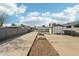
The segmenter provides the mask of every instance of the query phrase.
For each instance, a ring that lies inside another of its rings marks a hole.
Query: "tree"
[[[26,27],[26,25],[22,24],[21,23],[21,27]]]
[[[44,24],[42,27],[46,27]]]
[[[16,27],[17,25],[14,23],[11,24],[12,27]]]
[[[3,12],[0,11],[0,27],[2,27],[5,20],[8,16],[8,15]]]

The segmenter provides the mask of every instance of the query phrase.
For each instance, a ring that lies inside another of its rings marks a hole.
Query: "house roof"
[[[79,26],[79,21],[74,22],[68,23],[67,23],[62,26]]]

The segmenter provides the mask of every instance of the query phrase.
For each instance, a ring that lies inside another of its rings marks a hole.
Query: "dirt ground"
[[[56,50],[59,54],[59,55],[64,56],[79,56],[79,37],[77,36],[78,37],[74,36],[62,35],[49,34],[45,34],[45,36],[50,43]]]
[[[51,47],[51,45],[43,35],[38,35],[37,38],[34,43],[31,49],[29,56],[58,56],[59,55],[53,47],[52,45]]]
[[[21,36],[16,38],[17,37],[13,38],[9,39],[11,40],[7,39],[8,41],[6,43],[6,41],[2,44],[0,44],[0,56],[27,56],[28,53],[33,43],[33,41],[34,41],[37,34],[37,32],[30,32],[32,33],[25,34]],[[5,40],[6,40],[6,39],[5,38]]]

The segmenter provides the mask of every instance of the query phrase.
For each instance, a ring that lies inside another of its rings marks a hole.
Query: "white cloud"
[[[43,24],[48,25],[50,23],[59,23],[63,24],[64,23],[76,21],[77,18],[78,20],[78,17],[77,17],[79,14],[79,5],[76,5],[72,7],[69,7],[61,12],[57,13],[53,13],[47,12],[43,13],[37,12],[32,12],[27,15],[28,16],[23,16],[18,19],[20,19],[20,23],[27,24],[32,26],[36,26],[43,25]]]
[[[43,24],[48,25],[50,23],[61,23],[64,22],[60,19],[59,21],[59,19],[60,18],[62,17],[63,16],[64,17],[62,13],[58,14],[60,13],[56,14],[58,13],[54,14],[52,14],[48,12],[43,13],[37,12],[33,12],[29,13],[27,16],[23,16],[18,19],[20,20],[19,23],[22,24],[22,23],[25,24],[33,26],[36,26],[45,25]],[[63,19],[64,19],[65,18],[63,18]],[[61,16],[60,16],[60,15],[61,15]],[[59,18],[58,17],[57,19],[58,16]]]
[[[64,17],[64,15],[61,11],[61,13],[55,13],[50,16],[54,17]]]
[[[21,5],[21,6],[17,8],[16,12],[16,16],[17,15],[21,13],[24,13],[25,12],[27,7],[23,5]]]
[[[3,24],[3,27],[10,27],[12,25],[10,24]]]
[[[26,16],[23,16],[19,17],[19,19],[18,23],[21,23],[31,25],[41,25],[46,24],[47,25],[49,23],[64,23],[76,21],[77,18],[77,21],[79,17],[77,17],[79,14],[79,5],[74,5],[73,7],[69,7],[61,12],[57,13],[43,12],[45,13],[38,12],[36,11],[28,13]],[[22,5],[18,7],[17,8],[17,4],[11,3],[12,4],[8,3],[10,4],[6,3],[0,3],[0,16],[2,12],[8,15],[14,15],[18,16],[19,14],[23,13],[27,10],[27,6]],[[53,7],[52,6],[52,8],[53,8]]]
[[[71,8],[66,8],[68,9],[64,10],[64,15],[65,13],[67,18],[68,16],[68,21],[71,22],[77,21],[76,20],[77,17],[75,16],[79,14],[79,5],[75,5],[75,6]]]
[[[23,15],[22,17],[19,18],[20,21],[19,21],[20,24],[24,23],[23,24],[31,25],[31,26],[40,26],[40,25],[44,25],[45,24],[45,25],[48,25],[49,23],[51,23],[51,22],[53,23],[53,22],[58,22],[50,17],[42,16],[42,14],[38,12],[29,13],[27,16],[24,17]],[[28,16],[29,15],[29,16]]]
[[[42,13],[42,16],[46,17],[50,17],[51,15],[51,13],[49,12],[44,12],[46,13]]]
[[[13,15],[13,14],[17,15],[21,13],[24,13],[26,8],[24,5],[19,6],[21,7],[16,7],[18,6],[14,3],[0,3],[0,12],[2,12],[8,15]]]
[[[77,20],[77,17],[76,16],[79,15],[79,5],[76,5],[72,7],[69,7],[62,12],[59,13],[54,13],[54,14],[52,14],[53,19],[55,19],[62,22],[62,23],[65,23],[65,22],[73,22]],[[62,21],[63,21],[63,22]]]
[[[44,18],[40,17],[36,17],[34,16],[32,17],[33,16],[29,17],[21,18],[20,22],[18,23],[23,24],[21,23],[33,26],[38,25],[36,26],[41,25],[42,25],[44,20],[41,20]]]
[[[65,16],[63,12],[59,12],[61,13],[55,13],[51,15],[52,19],[56,19],[58,21],[63,21],[67,20],[67,16]]]
[[[32,12],[27,15],[28,17],[39,16],[40,16],[40,13],[35,11],[36,12]]]

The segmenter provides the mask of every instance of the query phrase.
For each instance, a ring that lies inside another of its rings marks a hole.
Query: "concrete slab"
[[[37,33],[38,32],[32,32],[27,34],[26,34],[16,38],[11,39],[13,40],[8,41],[3,44],[0,45],[0,55],[5,56],[5,55],[8,56],[22,56],[27,55],[36,37]]]
[[[79,56],[79,37],[76,37],[64,35],[57,35],[51,34],[53,35],[46,35],[48,34],[45,35],[47,39],[50,43],[56,50],[59,54],[59,55],[64,56]]]

